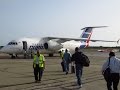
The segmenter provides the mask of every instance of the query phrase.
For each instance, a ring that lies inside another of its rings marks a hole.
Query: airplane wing
[[[63,43],[67,41],[73,40],[77,41],[81,41],[82,42],[83,41],[87,43],[89,43],[89,41],[96,42],[119,42],[117,41],[102,40],[92,40],[90,39],[92,34],[92,29],[97,28],[108,27],[106,26],[97,26],[93,27],[86,27],[80,30],[84,30],[83,31],[80,38],[70,38],[56,37],[47,37],[45,38],[49,41],[50,40],[52,40],[58,43]]]
[[[54,40],[59,43],[63,43],[67,41],[73,40],[78,41],[86,41],[86,39],[82,38],[67,38],[55,37],[45,37],[49,40]],[[91,40],[89,41],[96,42],[118,42],[116,41],[104,40]]]

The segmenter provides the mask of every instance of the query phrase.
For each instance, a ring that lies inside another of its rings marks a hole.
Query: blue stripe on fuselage
[[[35,50],[40,49],[44,49],[44,46],[42,45],[40,46],[31,46],[30,45],[29,50]]]

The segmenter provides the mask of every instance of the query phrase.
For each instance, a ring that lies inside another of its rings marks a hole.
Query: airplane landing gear
[[[15,55],[13,53],[11,56],[11,59],[15,59]]]
[[[53,57],[53,56],[52,52],[50,55],[49,53],[49,57]]]

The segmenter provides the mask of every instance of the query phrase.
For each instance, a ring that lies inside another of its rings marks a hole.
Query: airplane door
[[[25,41],[23,41],[23,50],[26,51],[27,51],[27,42]]]

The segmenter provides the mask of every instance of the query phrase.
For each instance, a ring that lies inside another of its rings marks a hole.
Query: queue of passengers
[[[63,50],[60,54],[60,55],[62,59],[61,65],[62,65],[63,72],[65,72],[66,76],[69,72],[69,67],[70,63],[73,64],[75,64],[75,71],[77,79],[77,84],[80,89],[82,86],[82,79],[81,81],[83,71],[83,67],[84,67],[86,62],[89,64],[87,65],[88,67],[90,63],[88,57],[84,54],[82,54],[84,53],[80,51],[78,47],[75,48],[75,52],[72,56],[70,53],[71,52],[68,52],[67,48],[64,53]],[[109,54],[109,56],[104,64],[103,63],[102,70],[102,74],[107,84],[107,89],[110,90],[118,90],[118,86],[120,77],[120,59],[116,58],[115,54],[112,50]],[[41,82],[42,77],[45,67],[45,59],[44,55],[40,54],[39,50],[36,51],[38,52],[34,55],[33,66],[34,72],[35,82]],[[87,59],[85,58],[87,57]]]

